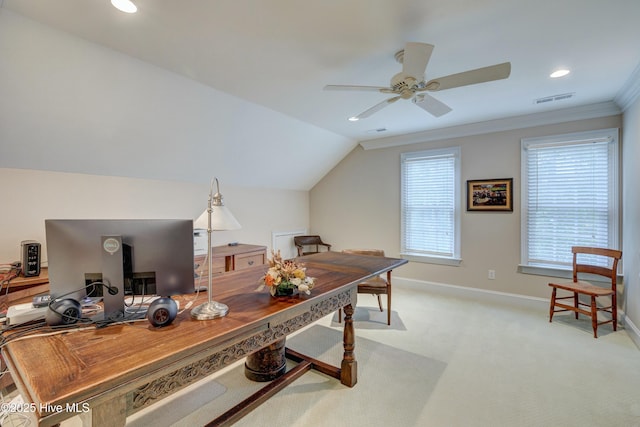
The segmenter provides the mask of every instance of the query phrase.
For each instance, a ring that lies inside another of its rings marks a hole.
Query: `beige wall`
[[[640,182],[640,128],[640,98],[624,112],[623,149],[623,201],[624,205],[623,214],[623,259],[625,282],[625,297],[624,310],[631,328],[635,328],[635,337],[640,347],[640,296],[640,192],[637,187]]]
[[[209,189],[209,184],[99,176],[93,175],[0,168],[0,182],[5,190],[5,194],[0,211],[0,264],[20,259],[20,241],[25,240],[36,240],[44,244],[43,253],[46,260],[46,245],[43,219],[52,218],[196,218],[206,208]],[[227,206],[242,225],[241,230],[214,232],[212,237],[214,245],[237,241],[244,243],[259,244],[271,247],[272,231],[300,230],[308,228],[308,192],[254,188],[238,188],[225,185],[224,179],[220,176],[220,189]]]
[[[462,158],[462,182],[465,187],[467,179],[514,178],[514,213],[468,213],[463,199],[461,204],[462,214],[461,265],[457,267],[411,262],[396,272],[399,277],[544,298],[549,297],[548,278],[518,273],[520,258],[520,155],[521,138],[526,138],[621,126],[621,117],[610,117],[473,136],[427,143],[368,150],[357,147],[310,191],[310,215],[311,231],[319,234],[337,250],[356,247],[381,248],[390,256],[398,256],[400,245],[400,153],[441,147],[460,146]],[[489,268],[496,271],[496,279],[490,281],[487,277]],[[463,197],[467,191],[463,187]]]

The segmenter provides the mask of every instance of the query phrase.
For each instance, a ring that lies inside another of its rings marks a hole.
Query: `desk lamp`
[[[207,234],[208,286],[207,292],[208,294],[208,302],[195,307],[191,311],[192,318],[199,320],[207,320],[225,316],[228,312],[228,306],[212,300],[212,244],[211,239],[212,231],[232,230],[242,228],[229,210],[224,205],[223,198],[219,191],[219,183],[216,177],[211,182],[207,208],[198,218],[194,224],[194,228],[204,228],[206,224]],[[214,180],[216,185],[216,194],[213,193],[213,188]]]

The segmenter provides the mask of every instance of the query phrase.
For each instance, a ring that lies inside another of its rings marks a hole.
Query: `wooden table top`
[[[213,299],[229,306],[229,313],[226,317],[204,321],[191,319],[190,308],[179,314],[172,324],[164,328],[153,328],[147,321],[114,325],[99,329],[91,328],[85,330],[11,341],[2,349],[15,381],[27,402],[53,404],[84,401],[99,398],[100,394],[136,380],[174,362],[191,357],[206,349],[269,327],[269,322],[277,321],[284,311],[298,310],[302,311],[315,302],[354,285],[360,281],[406,264],[406,260],[382,257],[351,255],[334,252],[324,252],[299,258],[307,266],[307,274],[317,279],[311,295],[301,295],[288,299],[272,298],[267,290],[256,291],[268,264],[215,277],[213,283]],[[179,297],[181,309],[194,298],[194,294]],[[191,308],[207,300],[207,294],[202,292]]]

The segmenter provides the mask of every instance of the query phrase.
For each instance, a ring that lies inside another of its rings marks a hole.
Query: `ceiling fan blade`
[[[422,81],[428,63],[434,46],[426,43],[411,42],[407,42],[405,47],[402,61],[403,67],[403,73],[407,75],[415,78],[419,81]]]
[[[480,68],[446,76],[430,80],[426,83],[425,90],[431,91],[435,91],[453,88],[486,82],[508,78],[511,70],[511,62],[506,62],[501,64]]]
[[[325,85],[324,90],[352,91],[369,91],[387,93],[393,93],[392,89],[387,87],[367,86],[342,85],[341,85]]]
[[[402,98],[400,96],[396,96],[396,97],[389,98],[377,104],[361,113],[354,117],[357,119],[361,119],[366,118],[370,116],[376,112]]]
[[[426,111],[431,114],[435,117],[439,117],[453,110],[448,106],[442,102],[431,96],[427,94],[419,94],[412,98],[413,103]]]

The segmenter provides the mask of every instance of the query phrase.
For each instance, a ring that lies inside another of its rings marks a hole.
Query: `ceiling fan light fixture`
[[[347,119],[350,120],[348,121],[355,122],[359,120],[360,119],[356,116],[354,116]]]
[[[111,0],[111,4],[116,8],[121,11],[127,13],[133,13],[137,12],[137,6],[130,0]]]
[[[550,74],[550,77],[553,78],[558,78],[563,77],[569,74],[570,74],[570,70],[566,69],[558,69]]]

